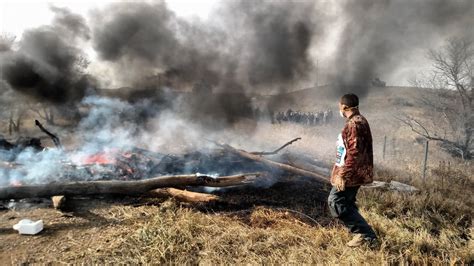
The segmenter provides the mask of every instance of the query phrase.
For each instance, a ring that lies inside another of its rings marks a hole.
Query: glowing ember
[[[12,180],[10,183],[11,186],[16,187],[22,186],[22,183],[18,180]]]
[[[93,155],[83,157],[80,163],[83,164],[87,165],[88,164],[114,164],[116,163],[116,159],[115,154],[105,152],[101,152]]]

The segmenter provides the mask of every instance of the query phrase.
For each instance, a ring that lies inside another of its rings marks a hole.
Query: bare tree
[[[439,49],[429,51],[428,56],[433,64],[433,71],[422,79],[415,79],[410,82],[417,87],[431,88],[435,89],[428,93],[424,94],[420,102],[428,108],[429,119],[425,119],[408,116],[398,119],[410,127],[412,131],[430,140],[436,141],[440,142],[442,148],[449,152],[450,154],[460,156],[463,160],[468,160],[473,158],[474,149],[473,145],[474,121],[473,105],[474,93],[473,83],[474,73],[474,46],[472,40],[461,38],[454,38],[447,41],[446,45]],[[431,123],[425,121],[431,119]]]
[[[50,125],[55,125],[55,113],[56,109],[55,106],[47,103],[41,102],[29,102],[28,104],[28,108],[41,119],[45,121]]]

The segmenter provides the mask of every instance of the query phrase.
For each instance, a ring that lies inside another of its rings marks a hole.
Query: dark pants
[[[355,187],[346,187],[344,191],[338,191],[334,186],[331,190],[328,199],[328,203],[330,211],[332,216],[341,220],[350,231],[351,233],[355,233],[362,234],[366,238],[376,238],[375,232],[373,230],[368,224],[365,219],[361,216],[356,205],[356,196],[360,186]]]

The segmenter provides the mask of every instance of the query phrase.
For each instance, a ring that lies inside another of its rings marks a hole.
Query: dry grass
[[[140,212],[144,212],[141,218],[137,217],[135,208],[123,207],[119,216],[134,228],[129,234],[116,235],[109,248],[102,247],[100,252],[91,252],[80,260],[97,263],[116,263],[147,264],[151,263],[196,264],[246,264],[279,263],[358,264],[364,263],[375,264],[400,263],[421,264],[474,264],[472,218],[474,218],[472,193],[474,184],[472,177],[464,175],[464,182],[454,182],[448,187],[443,187],[438,182],[414,183],[424,190],[417,194],[406,194],[397,192],[362,190],[359,196],[359,203],[362,213],[373,226],[382,241],[380,247],[373,249],[365,247],[354,249],[349,248],[344,245],[352,237],[341,225],[328,217],[328,213],[319,211],[319,215],[315,214],[309,219],[304,214],[284,208],[278,208],[263,204],[237,211],[205,210],[182,205],[170,200],[156,206],[140,207]],[[391,170],[378,171],[378,179],[396,179]],[[456,171],[443,173],[448,175],[456,174]],[[282,198],[290,195],[281,195]]]
[[[48,262],[106,264],[156,264],[160,263],[187,264],[260,264],[264,263],[371,264],[404,263],[417,264],[474,264],[472,219],[474,212],[472,194],[474,190],[474,180],[462,167],[433,171],[437,174],[457,179],[447,187],[436,181],[439,176],[424,184],[416,180],[412,182],[423,190],[416,195],[385,191],[361,190],[358,200],[361,211],[380,237],[381,245],[374,249],[365,247],[353,249],[344,246],[351,237],[343,226],[329,217],[328,213],[315,202],[314,190],[306,184],[299,189],[286,185],[268,190],[251,190],[243,194],[239,191],[222,193],[232,202],[254,202],[247,206],[185,205],[172,201],[143,201],[133,202],[102,199],[98,201],[83,200],[76,203],[77,213],[71,218],[65,218],[53,210],[47,209],[48,215],[38,209],[29,213],[32,218],[44,218],[47,224],[45,233],[35,237],[23,237],[12,234],[6,240],[17,243],[10,250],[0,247],[0,254],[10,259],[12,263],[43,263]],[[387,180],[397,179],[398,171],[383,169],[377,171],[377,179]],[[24,247],[24,253],[13,253]]]
[[[467,194],[459,196],[453,193],[448,194],[436,187],[417,194],[406,194],[378,191],[362,191],[360,197],[361,212],[371,223],[381,239],[381,246],[375,249],[363,248],[353,249],[344,247],[350,236],[341,225],[335,222],[323,225],[312,224],[305,220],[298,213],[263,206],[240,212],[209,214],[178,205],[171,200],[162,204],[154,215],[122,242],[118,248],[91,258],[94,262],[123,263],[188,263],[219,264],[294,263],[353,264],[365,263],[376,264],[400,262],[421,264],[456,263],[474,263],[472,239],[472,205]],[[322,222],[328,215],[323,213],[321,217],[313,217]],[[457,186],[456,192],[462,188]]]

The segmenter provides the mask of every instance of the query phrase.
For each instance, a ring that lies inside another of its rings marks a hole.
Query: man
[[[340,115],[346,119],[345,125],[341,133],[338,137],[336,162],[332,169],[331,180],[333,187],[328,198],[329,208],[332,216],[341,220],[354,236],[354,238],[346,244],[351,247],[355,247],[360,246],[366,243],[372,246],[377,242],[376,235],[372,228],[368,225],[366,221],[360,214],[356,205],[356,195],[361,185],[368,184],[373,182],[373,159],[372,138],[370,128],[368,122],[360,113],[358,108],[359,100],[355,94],[347,94],[341,97],[339,104]]]

